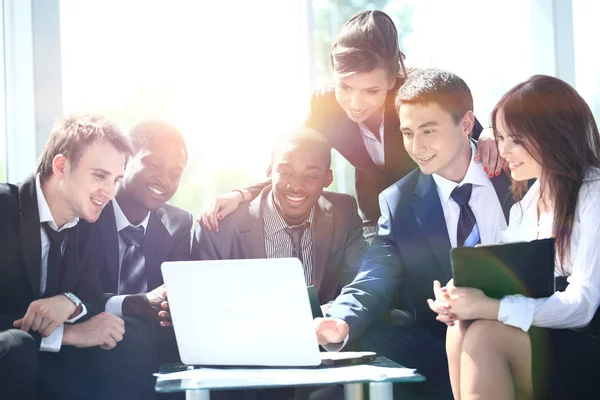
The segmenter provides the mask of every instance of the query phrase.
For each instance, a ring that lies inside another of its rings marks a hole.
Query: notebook
[[[480,289],[489,297],[499,299],[506,295],[520,294],[534,298],[550,297],[555,291],[554,271],[555,267],[555,240],[551,238],[527,242],[511,243],[454,248],[450,250],[450,257],[455,287],[471,287]]]

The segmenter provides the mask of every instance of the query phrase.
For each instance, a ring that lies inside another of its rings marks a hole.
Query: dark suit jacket
[[[359,216],[355,199],[348,195],[325,191],[318,201],[311,230],[313,247],[313,282],[321,304],[333,300],[343,285],[353,279],[358,270],[367,245],[362,235],[362,222]],[[271,187],[267,186],[258,197],[249,204],[242,205],[227,218],[219,222],[219,233],[204,230],[201,225],[197,223],[192,246],[192,258],[197,260],[246,259],[266,258],[264,224],[261,209],[262,200],[271,192]]]
[[[443,334],[446,326],[436,321],[435,316],[426,303],[427,298],[432,298],[433,294],[432,286],[435,279],[444,284],[452,278],[449,251],[451,247],[444,216],[436,185],[431,175],[424,175],[418,168],[380,194],[380,203],[382,214],[378,226],[378,233],[364,258],[360,273],[354,281],[343,289],[341,294],[329,310],[329,315],[343,319],[350,325],[350,340],[359,337],[369,326],[383,317],[389,308],[389,302],[397,294],[401,301],[402,307],[412,313],[417,325],[429,327],[435,332]],[[492,180],[506,218],[513,203],[510,191],[510,180],[506,175],[502,174]]]
[[[0,330],[12,328],[12,321],[23,316],[31,302],[40,298],[41,254],[41,244],[40,221],[37,202],[35,179],[30,177],[19,185],[0,184]],[[94,271],[86,265],[79,262],[78,252],[79,232],[79,223],[68,230],[67,243],[63,257],[63,265],[60,271],[59,288],[60,292],[71,292],[78,296],[86,305],[88,318],[99,311],[94,305],[98,302],[99,289]]]
[[[180,261],[189,259],[190,250],[191,234],[193,219],[190,213],[177,207],[165,203],[157,210],[150,213],[149,220],[142,247],[145,258],[145,267],[148,289],[151,290],[163,284],[163,280],[160,267],[164,261]],[[98,221],[94,224],[82,224],[82,256],[88,263],[98,269],[104,302],[117,293],[118,289],[119,261],[119,241],[113,205],[111,201],[103,211]]]
[[[378,202],[378,195],[385,189],[412,171],[417,166],[407,153],[404,147],[399,120],[394,103],[397,92],[404,80],[398,80],[396,86],[388,92],[384,113],[384,156],[385,164],[383,168],[376,166],[370,157],[363,142],[358,125],[349,118],[336,100],[334,89],[326,89],[318,92],[313,95],[309,114],[304,125],[318,131],[327,138],[335,149],[355,167],[355,187],[359,206],[365,221],[376,222],[381,214]],[[472,134],[473,140],[478,138],[483,128],[476,119]],[[264,184],[248,188],[254,196],[263,188]]]

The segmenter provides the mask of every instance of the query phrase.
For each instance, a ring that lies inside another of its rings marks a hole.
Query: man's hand
[[[122,305],[123,316],[137,316],[153,323],[161,323],[161,318],[159,317],[160,305],[161,303],[166,300],[166,290],[164,284],[146,294],[139,294],[126,296]]]
[[[318,342],[321,346],[330,343],[340,343],[345,340],[349,333],[349,327],[347,323],[341,319],[337,318],[315,318],[314,321],[315,331],[317,335]]]
[[[166,300],[162,302],[161,301],[160,307],[161,311],[158,314],[158,315],[160,319],[160,326],[163,327],[169,327],[173,325],[172,322],[170,314],[169,305],[167,300]]]
[[[206,230],[209,231],[213,229],[218,233],[218,222],[237,209],[241,203],[242,199],[242,194],[237,191],[231,191],[233,192],[226,193],[213,198],[208,207],[202,211],[197,219],[197,222],[203,223]],[[248,197],[251,194],[247,193]],[[245,193],[248,192],[244,190]]]
[[[20,329],[26,333],[30,330],[39,332],[42,337],[48,337],[57,327],[65,322],[76,310],[74,303],[64,295],[60,294],[49,298],[41,299],[35,301],[30,304],[26,312],[25,316],[20,319],[13,322],[13,326]]]
[[[64,329],[63,340],[63,345],[72,345],[79,348],[84,348],[98,346],[105,350],[109,350],[115,347],[123,338],[125,331],[124,321],[120,318],[108,312],[103,312],[86,321],[71,325],[65,325]]]

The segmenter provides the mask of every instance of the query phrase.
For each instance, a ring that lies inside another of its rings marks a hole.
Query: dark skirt
[[[532,348],[532,368],[535,399],[593,399],[600,398],[600,337],[583,331],[567,329],[549,329],[534,327],[529,330]]]

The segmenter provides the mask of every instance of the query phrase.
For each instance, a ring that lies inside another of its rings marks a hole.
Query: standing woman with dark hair
[[[359,206],[363,214],[366,228],[372,232],[380,215],[378,194],[417,167],[406,153],[399,128],[400,124],[394,105],[395,95],[408,74],[398,44],[398,35],[395,25],[388,15],[378,10],[360,12],[347,21],[332,47],[330,61],[334,74],[335,88],[318,92],[313,95],[311,106],[305,125],[318,131],[330,141],[332,146],[355,167],[355,183]],[[207,229],[218,229],[218,221],[236,209],[240,204],[254,199],[268,182],[259,185],[217,196],[200,216]],[[484,168],[491,177],[500,173],[504,161],[497,158],[497,150],[491,132],[478,145],[478,157],[482,158]],[[298,178],[296,186],[290,189],[291,193],[302,194],[302,180]],[[477,121],[472,135],[477,139],[482,129]]]
[[[489,299],[479,289],[446,287],[445,291],[436,290],[436,301],[431,304],[439,319],[449,325],[446,346],[453,392],[456,399],[481,398],[487,399],[530,398],[592,398],[600,375],[600,330],[594,317],[600,302],[600,247],[597,240],[600,227],[600,136],[590,108],[573,88],[559,79],[546,76],[535,76],[510,90],[499,102],[491,114],[501,156],[506,159],[514,181],[513,192],[518,203],[512,209],[506,235],[507,241],[524,241],[556,237],[557,262],[556,273],[557,292],[547,298],[529,298],[519,295],[505,296],[502,300]],[[523,197],[528,179],[538,179]],[[442,302],[447,302],[449,309],[441,308]]]

